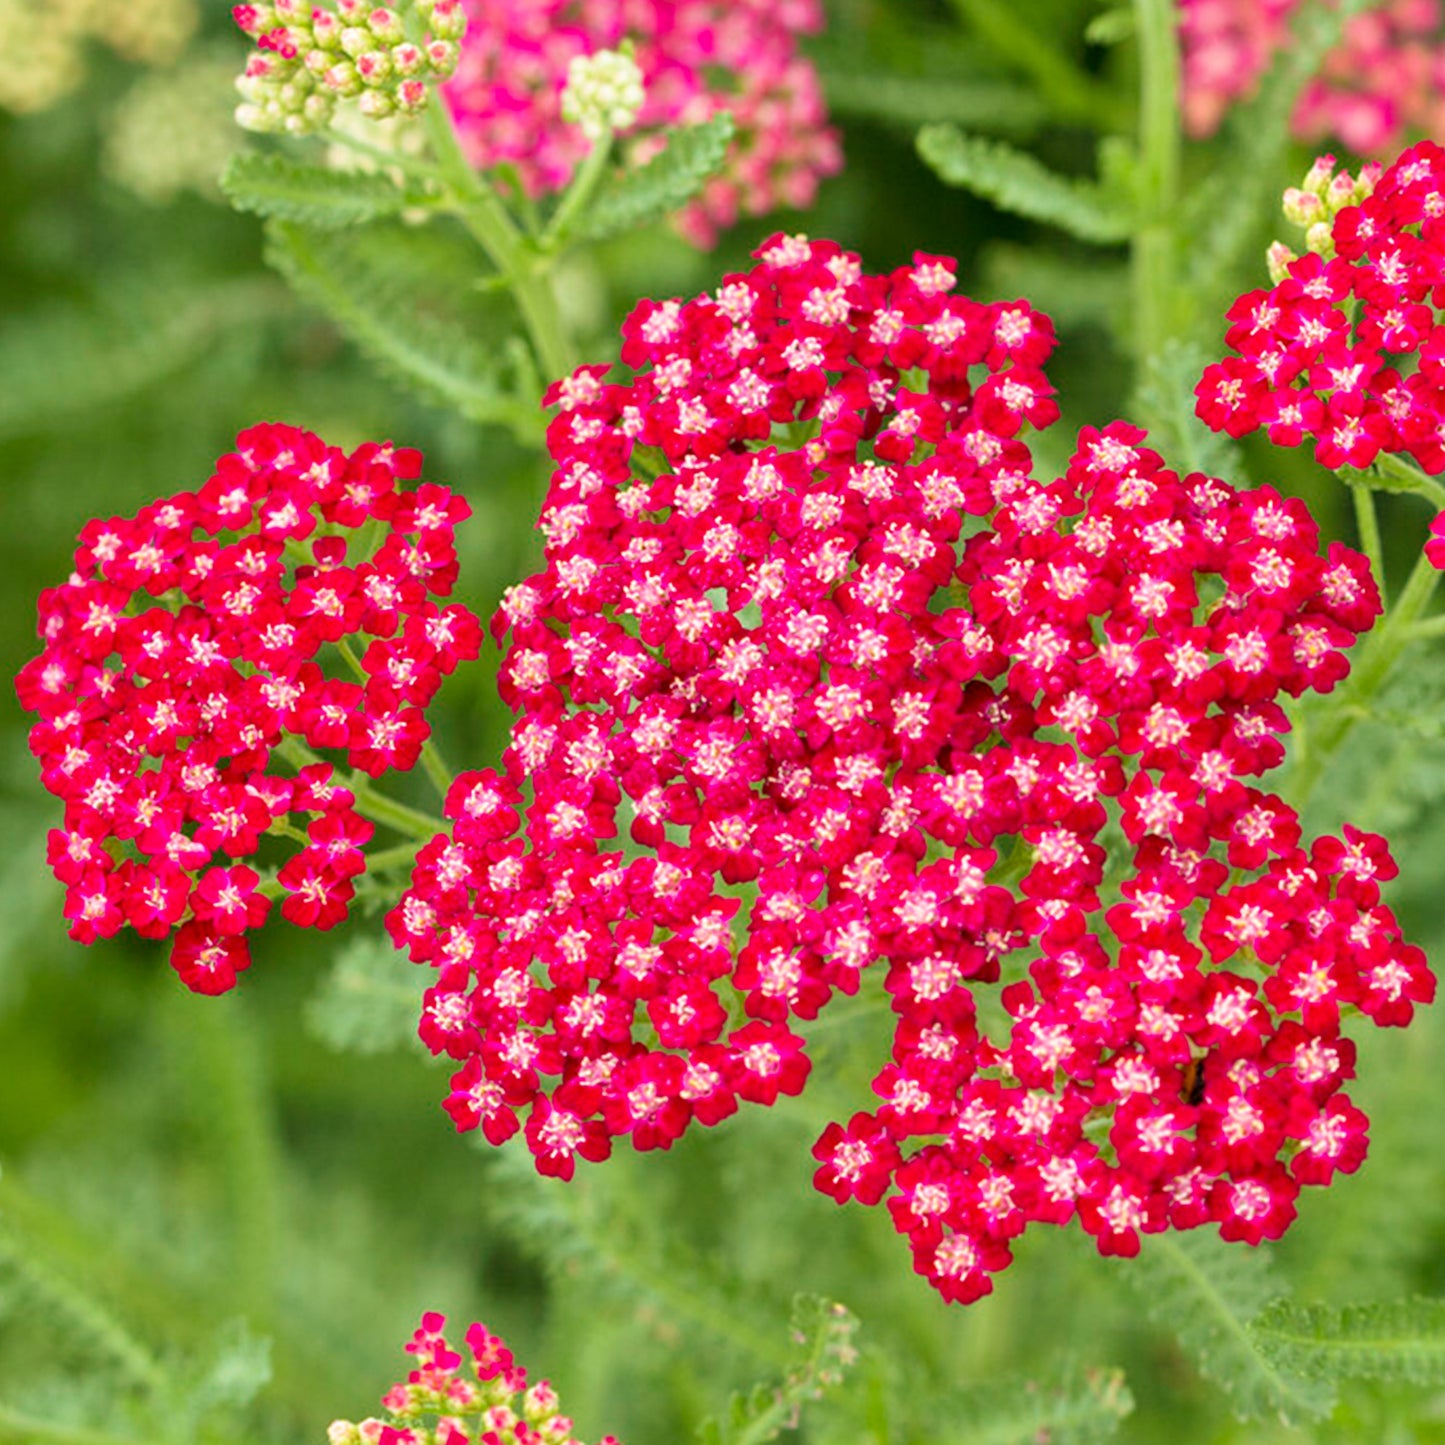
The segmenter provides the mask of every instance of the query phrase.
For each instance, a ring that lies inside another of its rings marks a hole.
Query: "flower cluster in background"
[[[261,924],[277,896],[283,917],[301,926],[328,928],[345,917],[373,827],[356,812],[356,797],[307,746],[343,751],[351,766],[371,775],[414,765],[429,732],[424,713],[445,674],[480,651],[480,623],[465,608],[432,602],[450,591],[457,572],[452,528],[468,512],[464,502],[432,483],[404,493],[396,484],[419,476],[420,454],[368,443],[349,455],[296,428],[266,424],[247,431],[201,489],[156,501],[134,517],[95,521],[83,531],[70,580],[40,596],[42,651],[16,679],[21,705],[38,716],[29,738],[47,789],[65,802],[64,826],[50,835],[50,863],[66,890],[72,937],[87,943],[128,926],[150,938],[175,937],[171,961],[191,989],[224,992],[250,960],[245,933]],[[286,838],[302,845],[266,880],[248,863]],[[356,678],[328,676],[320,663],[342,653]],[[352,639],[370,642],[359,659],[349,646]]]
[[[328,1429],[328,1445],[579,1445],[572,1435],[573,1421],[560,1413],[557,1393],[545,1379],[528,1388],[526,1370],[515,1363],[512,1352],[480,1323],[471,1324],[465,1336],[467,1358],[447,1344],[444,1315],[427,1313],[405,1349],[417,1362],[406,1378],[386,1392],[381,1402],[388,1418],[369,1417],[359,1422],[335,1420]],[[613,1436],[606,1436],[600,1445],[618,1445]]]
[[[1431,475],[1445,470],[1445,334],[1436,303],[1445,252],[1445,216],[1441,203],[1445,150],[1427,141],[1409,149],[1375,179],[1371,194],[1336,211],[1328,222],[1329,234],[1308,255],[1282,263],[1285,273],[1273,288],[1246,293],[1231,306],[1226,341],[1236,354],[1208,366],[1196,390],[1198,415],[1210,426],[1237,437],[1261,429],[1279,446],[1311,443],[1321,466],[1368,466],[1381,452],[1406,454]],[[1328,158],[1314,169],[1328,191]]]
[[[199,17],[195,0],[0,0],[0,108],[20,113],[44,110],[80,85],[85,75],[85,46],[92,42],[102,43],[124,59],[152,66],[167,66],[178,58],[196,29]]]
[[[1310,142],[1332,138],[1360,154],[1376,154],[1396,146],[1408,132],[1438,133],[1445,124],[1445,38],[1440,0],[1390,0],[1348,21],[1343,43],[1328,57],[1322,71],[1305,86],[1291,121],[1296,137]],[[1251,95],[1278,53],[1286,47],[1301,0],[1180,0],[1180,34],[1184,60],[1184,111],[1187,128],[1197,137],[1214,133],[1232,104]]]
[[[892,1057],[874,1083],[882,1104],[820,1139],[818,1186],[840,1200],[889,1201],[921,1271],[951,1300],[978,1297],[1027,1222],[1080,1219],[1106,1252],[1132,1252],[1141,1232],[1215,1222],[1229,1238],[1274,1237],[1289,1223],[1298,1187],[1359,1163],[1365,1120],[1338,1091],[1352,1069],[1340,1009],[1403,1024],[1434,982],[1378,896],[1393,868],[1381,840],[1352,833],[1304,849],[1289,805],[1247,782],[1282,760],[1280,692],[1328,691],[1348,668],[1341,652],[1380,610],[1365,559],[1335,544],[1324,559],[1303,504],[1168,471],[1130,426],[1085,432],[1065,478],[1036,482],[1022,432],[1058,415],[1042,366],[1054,345],[1051,324],[1022,302],[983,305],[956,293],[952,261],[924,256],[884,277],[832,243],[777,237],[713,296],[639,305],[623,328],[628,379],[588,366],[554,387],[545,571],[506,595],[496,625],[511,637],[499,687],[518,714],[502,773],[464,775],[447,801],[453,830],[427,846],[388,927],[437,977],[425,996],[422,1039],[462,1063],[446,1105],[457,1124],[499,1142],[523,1126],[540,1170],[565,1177],[623,1137],[645,1150],[805,1084],[805,1041],[792,1029],[876,971],[897,1015]],[[974,987],[1002,982],[1008,1038],[981,1033]]]
[[[479,168],[510,164],[532,196],[563,188],[591,144],[581,129],[563,121],[562,95],[573,60],[631,42],[646,92],[629,156],[639,162],[661,143],[661,128],[702,122],[722,110],[732,114],[737,132],[727,165],[678,220],[685,234],[702,245],[739,217],[810,204],[819,181],[842,165],[837,135],[828,125],[817,74],[796,49],[797,36],[821,28],[823,10],[817,0],[742,0],[725,4],[718,0],[466,0],[471,21],[456,78],[443,90],[468,153]]]
[[[235,113],[238,124],[253,131],[304,134],[326,129],[332,121],[339,100],[353,100],[364,115],[381,121],[395,115],[417,115],[426,105],[430,87],[450,77],[456,70],[467,19],[460,0],[399,0],[395,9],[372,5],[364,0],[330,0],[324,5],[307,0],[262,0],[233,7],[235,22],[257,45],[236,85],[244,100]]]

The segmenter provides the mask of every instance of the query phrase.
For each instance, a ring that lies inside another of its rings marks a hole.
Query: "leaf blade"
[[[398,214],[408,202],[407,194],[387,176],[377,172],[344,171],[298,162],[281,154],[245,151],[232,155],[220,178],[221,189],[235,210],[326,229],[340,228]]]

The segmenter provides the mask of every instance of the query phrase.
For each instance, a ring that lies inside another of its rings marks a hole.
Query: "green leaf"
[[[803,1406],[841,1383],[846,1372],[858,1359],[852,1340],[859,1321],[844,1306],[815,1296],[799,1295],[794,1298],[790,1323],[791,1357],[783,1380],[759,1384],[748,1395],[734,1394],[724,1415],[706,1420],[698,1430],[702,1445],[761,1445],[776,1438],[783,1429],[796,1429]]]
[[[263,216],[323,228],[343,227],[397,214],[409,202],[406,193],[385,174],[338,170],[297,162],[281,154],[246,151],[233,154],[220,179],[221,188],[235,209]]]
[[[894,122],[910,129],[932,123],[947,122],[990,131],[1016,134],[1032,132],[1046,117],[1045,105],[1031,89],[1017,82],[986,75],[959,78],[907,75],[873,71],[838,71],[823,71],[824,88],[830,113]]]
[[[1104,253],[1090,252],[1063,255],[1047,249],[997,241],[989,245],[980,258],[986,295],[997,298],[1025,296],[1034,307],[1046,312],[1061,331],[1090,324],[1120,331],[1127,317],[1131,293],[1127,264]]]
[[[1086,27],[1084,37],[1089,44],[1107,46],[1118,44],[1133,37],[1136,27],[1135,11],[1127,5],[1103,11],[1093,18]]]
[[[676,211],[700,191],[705,182],[721,167],[734,133],[734,124],[730,113],[721,112],[702,123],[673,131],[664,150],[641,166],[625,170],[603,187],[573,228],[568,240],[597,241],[639,228]]]
[[[464,297],[477,300],[470,281],[450,273],[434,281],[417,259],[429,244],[425,236],[396,227],[366,227],[343,232],[330,232],[274,219],[267,224],[267,258],[302,296],[325,311],[343,332],[389,377],[418,391],[434,403],[477,421],[502,422],[523,435],[534,436],[544,423],[540,408],[508,388],[499,357],[505,354],[506,334],[496,329],[488,336],[457,321]]]
[[[1277,1300],[1250,1324],[1250,1332],[1261,1354],[1278,1367],[1315,1379],[1332,1380],[1342,1377],[1405,1381],[1432,1386],[1445,1383],[1445,1300],[1417,1298],[1332,1309]]]
[[[1202,472],[1238,484],[1246,476],[1239,445],[1221,433],[1212,432],[1194,413],[1194,388],[1211,356],[1201,344],[1174,340],[1146,362],[1131,413],[1151,434],[1151,441],[1164,455],[1166,463],[1181,473]]]
[[[1070,1366],[1043,1377],[1016,1376],[949,1392],[942,1400],[930,1399],[926,1415],[914,1422],[918,1439],[957,1438],[971,1445],[1033,1445],[1041,1440],[1053,1445],[1095,1445],[1114,1436],[1122,1420],[1132,1412],[1135,1403],[1119,1369],[1086,1369]],[[961,1422],[958,1430],[939,1432],[937,1422],[941,1419]]]
[[[333,1050],[369,1054],[387,1052],[415,1042],[422,987],[415,967],[384,938],[359,937],[343,949],[320,988],[304,1008],[309,1031]]]
[[[1334,1408],[1334,1391],[1330,1382],[1309,1380],[1263,1354],[1249,1328],[1252,1321],[1279,1291],[1271,1276],[1271,1258],[1264,1249],[1232,1244],[1197,1230],[1188,1233],[1147,1238],[1137,1260],[1129,1262],[1127,1278],[1146,1304],[1151,1317],[1171,1328],[1203,1373],[1229,1393],[1234,1413],[1241,1419],[1275,1416],[1289,1423],[1321,1418]]]
[[[1080,239],[1099,244],[1112,244],[1128,239],[1135,225],[1131,209],[1119,196],[1095,182],[1062,176],[1046,168],[1033,156],[1001,142],[965,134],[952,125],[925,126],[916,138],[919,155],[946,183],[972,191],[1005,210],[1036,221],[1057,226]]]

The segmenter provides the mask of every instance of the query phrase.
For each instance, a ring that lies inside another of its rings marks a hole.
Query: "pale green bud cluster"
[[[259,43],[236,85],[243,98],[235,119],[252,131],[305,134],[330,126],[340,100],[354,100],[360,113],[374,120],[417,114],[426,106],[430,87],[451,77],[457,66],[467,19],[460,0],[402,0],[394,8],[361,0],[332,0],[332,9],[307,0],[270,0],[235,7],[236,22]]]
[[[1298,187],[1287,188],[1283,194],[1282,211],[1287,221],[1304,231],[1305,249],[1328,259],[1334,257],[1333,222],[1341,210],[1360,203],[1372,194],[1384,168],[1374,161],[1362,167],[1358,179],[1345,170],[1337,172],[1334,155],[1323,155],[1316,159]],[[1267,262],[1272,283],[1277,284],[1286,276],[1289,265],[1298,254],[1282,242],[1276,241],[1268,249]]]
[[[630,55],[623,51],[601,50],[591,55],[574,57],[570,63],[561,101],[563,119],[580,126],[585,136],[594,143],[609,133],[621,133],[634,124],[645,100],[642,72]]]
[[[109,179],[146,201],[164,205],[186,190],[214,200],[220,197],[218,177],[236,146],[226,88],[234,70],[233,55],[192,54],[183,68],[147,73],[133,84],[111,114],[103,136],[102,169]]]

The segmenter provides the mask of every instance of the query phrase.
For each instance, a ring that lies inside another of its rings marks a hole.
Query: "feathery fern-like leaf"
[[[437,297],[389,267],[377,264],[366,252],[366,231],[328,232],[274,219],[267,226],[267,258],[302,296],[325,311],[337,325],[386,375],[422,393],[435,403],[475,420],[500,422],[525,432],[541,426],[541,413],[507,393],[496,357],[504,351],[504,337],[475,337],[440,309]]]
[[[1271,1278],[1270,1257],[1263,1249],[1230,1244],[1197,1230],[1181,1234],[1147,1238],[1137,1260],[1129,1262],[1127,1276],[1155,1319],[1172,1330],[1203,1373],[1228,1392],[1235,1415],[1242,1419],[1273,1416],[1290,1423],[1320,1418],[1332,1411],[1335,1393],[1329,1382],[1307,1379],[1261,1353],[1249,1325],[1279,1290]]]
[[[1335,1308],[1278,1300],[1262,1312],[1250,1325],[1250,1333],[1260,1353],[1278,1367],[1315,1379],[1333,1380],[1344,1377],[1396,1380],[1435,1385],[1445,1383],[1445,1300],[1418,1298]]]
[[[639,228],[676,211],[700,191],[703,185],[721,166],[735,130],[731,113],[721,112],[703,122],[673,131],[664,149],[642,165],[621,172],[598,192],[591,205],[571,229],[569,240],[598,241]]]
[[[1127,240],[1134,228],[1134,215],[1123,199],[1095,182],[1057,175],[1029,154],[1001,142],[965,134],[952,124],[924,126],[917,138],[917,150],[925,162],[948,184],[970,190],[1002,208],[1031,220],[1052,224],[1085,241],[1108,245]]]
[[[707,1419],[698,1433],[703,1445],[761,1445],[776,1438],[783,1429],[795,1429],[804,1406],[838,1384],[858,1356],[852,1340],[859,1321],[842,1305],[813,1296],[799,1295],[794,1299],[790,1323],[791,1359],[783,1380],[756,1385],[747,1395],[735,1394],[723,1415]]]
[[[408,203],[407,193],[388,176],[377,172],[343,171],[299,162],[281,154],[244,151],[233,155],[221,175],[220,187],[236,210],[321,228],[343,227],[398,214]]]
[[[1018,1376],[951,1391],[942,1399],[929,1401],[928,1420],[915,1422],[916,1437],[966,1441],[968,1445],[1031,1445],[1046,1440],[1051,1445],[1095,1445],[1114,1436],[1122,1420],[1131,1413],[1135,1405],[1122,1371],[1115,1369],[1083,1369],[1072,1365],[1041,1377]],[[938,1428],[940,1419],[960,1422],[957,1429]]]
[[[422,988],[414,968],[384,938],[358,937],[339,953],[331,970],[304,1009],[309,1031],[335,1051],[374,1054],[390,1051],[415,1041]]]

